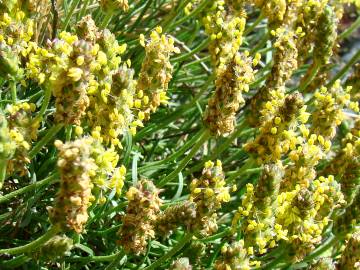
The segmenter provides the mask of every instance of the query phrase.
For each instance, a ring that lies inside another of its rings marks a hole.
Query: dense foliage
[[[203,269],[230,270],[269,269],[360,270],[360,41],[358,29],[360,21],[358,0],[25,0],[0,0],[0,269],[165,269],[180,270]]]

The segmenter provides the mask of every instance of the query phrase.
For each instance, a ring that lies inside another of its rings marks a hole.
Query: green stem
[[[38,114],[33,121],[34,123],[43,121],[42,120],[43,116],[45,113],[48,107],[51,97],[51,88],[47,86],[44,90],[44,98],[42,104],[42,105]]]
[[[80,12],[79,13],[79,18],[81,19],[85,14],[86,10],[89,5],[90,1],[93,1],[91,0],[85,0],[83,4]]]
[[[242,128],[246,125],[242,125],[246,123],[242,123],[237,126],[237,127],[235,131],[218,147],[216,147],[214,152],[208,157],[207,156],[205,160],[214,160],[214,159],[219,157],[219,155],[229,148],[228,147],[235,139],[246,135],[254,131],[254,129],[252,128],[244,130]],[[198,171],[203,167],[204,162],[202,161],[197,164],[191,168],[186,172],[191,173]]]
[[[360,58],[360,50],[358,50],[355,54],[345,66],[341,69],[327,85],[328,88],[332,86],[337,80],[342,78],[347,72]]]
[[[171,62],[178,62],[186,60],[186,59],[195,54],[203,49],[207,47],[210,41],[210,39],[208,38],[206,39],[191,51],[185,54],[182,54],[182,55],[171,59]]]
[[[32,149],[29,153],[29,159],[31,159],[35,157],[36,155],[42,148],[44,146],[61,130],[64,125],[62,124],[57,124],[49,129],[47,133]]]
[[[60,232],[60,228],[57,226],[51,226],[47,232],[39,238],[35,240],[30,243],[23,246],[7,249],[0,249],[0,254],[8,254],[13,255],[17,254],[30,252],[40,246],[46,242],[58,233]]]
[[[188,163],[202,146],[210,137],[210,133],[208,129],[203,129],[203,133],[198,142],[194,145],[192,149],[183,160],[181,160],[177,168],[167,176],[160,181],[158,187],[162,187],[172,180],[185,168]]]
[[[114,13],[109,12],[107,13],[106,13],[101,25],[101,28],[106,28],[110,22],[112,18],[113,14]]]
[[[78,257],[74,257],[66,259],[66,262],[110,262],[114,260],[118,256],[120,252],[110,255],[102,256],[96,256]],[[122,251],[121,252],[122,254]]]
[[[255,55],[255,53],[259,51],[267,42],[269,38],[269,34],[267,33],[265,34],[264,34],[262,39],[256,43],[258,44],[250,51],[250,55]]]
[[[163,27],[164,32],[170,32],[169,30],[174,20],[176,19],[177,15],[181,13],[184,8],[191,0],[187,0],[183,1],[179,1],[175,8],[171,9],[173,10],[158,24]],[[206,0],[205,2],[207,2]]]
[[[65,31],[67,27],[74,12],[76,8],[81,0],[74,0],[70,9],[67,15],[66,16],[63,27],[63,28]]]
[[[12,102],[15,104],[17,100],[17,88],[15,79],[12,79],[10,82],[10,89],[12,98]]]
[[[217,234],[201,239],[202,242],[210,242],[220,238],[224,238],[223,237],[231,234],[232,232],[231,228],[228,228],[223,231]]]
[[[252,32],[257,25],[261,23],[261,22],[264,18],[264,15],[261,13],[254,23],[247,28],[246,28],[244,32],[244,36],[245,36]]]
[[[300,93],[304,91],[313,80],[317,74],[319,70],[320,67],[318,63],[314,62],[312,66],[309,70],[308,74],[306,76],[305,80],[303,80],[300,84],[298,88],[298,90]]]
[[[20,195],[28,192],[33,191],[33,190],[49,184],[51,183],[55,183],[55,181],[58,177],[58,174],[56,173],[40,181],[34,183],[22,188],[7,194],[2,196],[0,196],[0,204],[3,203],[10,201],[11,199]]]
[[[159,269],[159,267],[169,259],[173,257],[176,253],[182,249],[186,243],[187,243],[191,240],[193,235],[189,233],[190,234],[186,234],[183,239],[182,239],[169,251],[164,255],[149,266],[144,269],[144,270],[148,270]]]
[[[143,7],[145,8],[142,8],[141,12],[138,16],[138,17],[131,27],[129,28],[128,32],[131,33],[138,25],[141,21],[146,12],[149,8],[153,1],[154,0],[148,0],[145,6]]]
[[[266,270],[279,269],[275,266],[277,266],[279,262],[281,262],[283,258],[283,254],[285,253],[285,249],[281,249],[279,253],[280,253],[277,258],[274,259],[274,260],[267,264],[265,264],[259,268],[256,269],[264,269]]]
[[[7,161],[6,159],[0,159],[0,190],[2,187],[6,177]],[[1,200],[1,196],[0,198]]]
[[[115,258],[114,259],[104,270],[107,270],[118,269],[118,265],[122,259],[123,259],[125,255],[126,256],[123,251],[121,251],[117,253]]]
[[[253,166],[254,162],[255,161],[251,158],[249,158],[242,167],[239,168],[236,173],[235,173],[229,177],[228,177],[227,181],[228,183],[232,183],[237,178],[242,175],[247,173],[249,168],[250,169],[253,170],[253,168],[251,168]]]
[[[189,21],[190,18],[194,17],[200,13],[208,4],[209,6],[209,1],[205,0],[197,7],[197,8],[190,13],[174,23],[175,24],[171,25],[171,29],[173,29],[177,26],[185,22]]]
[[[164,159],[160,161],[148,163],[139,169],[139,173],[141,170],[142,172],[156,165],[167,164],[172,161],[183,155],[186,151],[196,143],[203,133],[203,130],[201,130],[195,135],[180,148],[180,149]]]
[[[340,241],[339,240],[336,236],[332,235],[325,241],[323,245],[322,245],[302,260],[302,264],[304,262],[309,262],[313,260],[315,258],[321,255],[322,254],[332,246],[336,241]]]
[[[13,269],[22,265],[30,261],[32,259],[25,255],[21,255],[19,256],[14,258],[10,260],[4,261],[0,263],[0,266],[4,267],[4,269]]]
[[[360,15],[355,22],[346,30],[340,34],[338,38],[341,40],[342,39],[344,39],[351,35],[353,31],[354,31],[358,28],[360,27]]]
[[[245,126],[246,128],[247,122],[242,119],[241,118],[240,123],[235,129],[233,133],[227,138],[226,137],[226,141],[222,143],[219,147],[216,147],[215,151],[211,154],[210,158],[211,160],[217,157],[223,152],[227,149],[234,140],[242,135],[243,135]],[[250,130],[252,130],[251,128]],[[245,131],[247,131],[246,129]]]

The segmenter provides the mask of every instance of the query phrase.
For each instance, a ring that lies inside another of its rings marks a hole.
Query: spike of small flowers
[[[129,202],[127,207],[125,216],[123,218],[123,224],[118,232],[119,238],[119,244],[129,253],[140,254],[145,252],[149,240],[155,237],[154,224],[160,209],[161,201],[159,197],[158,198],[159,191],[151,181],[147,180],[141,180],[137,185],[130,188],[126,194],[126,196]]]
[[[33,36],[34,32],[34,22],[26,17],[24,12],[17,9],[14,13],[10,13],[5,12],[0,14],[0,76],[5,77],[9,76],[17,78],[21,78],[23,71],[21,65],[21,57],[22,51],[28,47],[29,42]]]
[[[145,49],[145,58],[142,64],[138,80],[137,79],[136,93],[137,97],[134,101],[134,111],[143,112],[144,120],[148,120],[150,117],[150,113],[155,112],[160,105],[168,103],[168,97],[165,95],[168,89],[168,85],[172,77],[173,66],[170,62],[170,56],[174,53],[178,53],[180,52],[178,48],[174,46],[174,42],[173,38],[169,37],[162,33],[161,27],[157,27],[150,35],[150,40],[146,42],[144,36],[140,36],[140,42]]]
[[[274,231],[274,217],[277,206],[277,199],[280,181],[282,177],[284,168],[280,162],[277,163],[265,165],[261,176],[255,188],[252,184],[247,184],[245,196],[243,197],[241,206],[238,209],[232,221],[232,226],[234,231],[237,231],[237,226],[240,219],[241,221],[241,230],[244,235],[245,246],[251,254],[264,254],[267,250],[267,248],[272,248],[276,246],[276,241],[282,238],[287,239],[285,230],[282,232],[282,236],[280,236],[280,230]],[[277,240],[275,236],[277,231],[279,235]]]
[[[37,250],[31,254],[29,255],[33,258],[37,260],[42,259],[40,260],[51,261],[55,261],[68,255],[73,247],[73,240],[65,235],[56,235],[50,239],[42,246]]]
[[[192,270],[193,268],[189,261],[189,259],[185,257],[183,257],[174,261],[171,265],[169,269],[170,270]]]
[[[196,204],[196,217],[192,226],[194,231],[201,230],[204,235],[211,234],[217,230],[216,213],[221,207],[222,204],[230,200],[229,187],[226,187],[226,184],[222,167],[221,161],[217,159],[216,163],[209,161],[205,162],[205,166],[199,179],[193,179],[190,185],[190,200]]]
[[[337,19],[331,6],[326,6],[324,10],[319,17],[317,24],[317,31],[314,42],[314,60],[317,64],[322,65],[327,64],[329,60],[333,53],[333,49],[337,38]]]
[[[338,152],[329,163],[327,167],[325,167],[324,172],[326,174],[331,174],[335,176],[340,182],[342,191],[348,204],[351,204],[357,191],[360,181],[359,177],[360,175],[360,124],[359,126],[360,121],[357,121],[357,123],[350,133],[348,133],[342,141],[341,148]]]
[[[190,230],[194,219],[196,219],[196,207],[195,203],[189,201],[185,201],[184,203],[179,204],[169,207],[157,217],[156,224],[156,232],[163,236],[167,236],[173,231],[177,229],[178,227],[183,226],[186,230]]]
[[[351,91],[350,91],[352,99],[355,101],[359,102],[360,98],[360,63],[358,63],[354,65],[354,69],[353,72],[346,81],[345,83],[345,87],[351,87]]]
[[[214,68],[217,73],[222,73],[228,63],[231,62],[241,46],[243,37],[242,36],[245,28],[246,20],[246,12],[243,6],[243,3],[241,3],[235,7],[235,6],[230,5],[231,8],[228,7],[229,3],[222,0],[215,0],[212,4],[205,15],[202,20],[206,33],[210,38],[211,41],[209,46],[209,50]]]
[[[298,123],[306,123],[308,119],[309,115],[306,111],[306,106],[303,106],[303,100],[301,95],[297,93],[284,97],[281,90],[280,92],[273,91],[271,94],[275,97],[270,101],[266,102],[264,108],[261,112],[262,116],[262,124],[259,129],[259,133],[256,138],[249,142],[244,146],[246,151],[255,155],[259,163],[275,162],[280,159],[281,159],[282,155],[296,148],[298,140],[294,132]]]
[[[339,266],[338,264],[339,269],[354,270],[355,270],[359,269],[360,265],[360,231],[355,231],[357,232],[354,232],[350,239],[348,241],[340,259]]]
[[[129,8],[129,5],[128,0],[100,0],[100,6],[106,14],[107,13],[113,13],[115,10],[120,9],[126,12]]]
[[[349,92],[352,90],[349,87],[345,89],[340,85],[340,81],[337,81],[329,90],[325,87],[321,87],[314,95],[315,100],[314,102],[315,110],[312,114],[312,128],[311,132],[324,137],[324,139],[332,139],[336,134],[336,128],[341,124],[344,119],[344,114],[343,110],[346,108],[350,108],[356,112],[359,112],[359,107],[357,103],[351,101]]]
[[[327,257],[323,258],[321,258],[314,263],[309,266],[308,270],[336,270],[335,264],[331,258]]]
[[[254,81],[254,74],[255,72],[252,67],[252,59],[243,54],[237,53],[232,60],[232,61],[227,64],[225,69],[219,73],[216,79],[215,84],[216,89],[214,94],[209,100],[207,109],[205,113],[204,120],[213,134],[218,135],[225,135],[233,132],[237,112],[245,103],[242,93],[249,91],[249,84]]]
[[[50,218],[52,223],[60,225],[61,229],[65,231],[72,230],[78,233],[82,232],[89,216],[88,215],[87,210],[90,203],[91,193],[91,180],[90,178],[96,166],[93,160],[90,156],[92,139],[90,138],[83,138],[65,144],[60,141],[56,141],[55,145],[59,151],[58,167],[61,179],[59,191],[56,198],[54,207],[49,207]]]
[[[21,102],[16,104],[8,105],[5,111],[7,115],[7,119],[9,131],[10,139],[13,146],[15,146],[15,152],[13,158],[9,160],[7,168],[8,173],[12,174],[16,172],[23,176],[28,174],[27,166],[30,162],[28,155],[30,149],[33,141],[37,140],[38,129],[40,122],[33,122],[34,118],[33,114],[36,108],[35,104],[25,102]]]
[[[260,89],[251,100],[250,106],[251,106],[250,114],[248,118],[249,123],[253,126],[259,126],[261,122],[260,119],[261,116],[259,108],[265,107],[267,102],[272,102],[273,97],[272,93],[276,92],[282,95],[285,93],[285,83],[289,80],[293,73],[297,68],[297,62],[298,52],[295,41],[296,37],[296,33],[285,28],[278,28],[277,30],[272,32],[277,38],[274,44],[275,50],[273,61],[273,66],[269,76],[266,80],[265,86]]]
[[[244,242],[245,241],[242,240],[231,243],[229,246],[229,244],[225,244],[221,249],[221,256],[215,262],[215,269],[218,270],[249,270],[251,269],[249,259],[249,255],[245,247],[244,246]]]

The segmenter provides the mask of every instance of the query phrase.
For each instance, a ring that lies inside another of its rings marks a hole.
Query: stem
[[[66,259],[66,262],[110,262],[114,260],[119,254],[120,253],[115,253],[115,254],[103,256],[95,256],[79,257],[75,257]]]
[[[139,171],[144,171],[147,169],[151,168],[156,165],[167,164],[167,163],[172,161],[183,155],[186,151],[196,143],[203,133],[203,130],[201,130],[196,134],[182,146],[181,146],[179,150],[170,155],[164,159],[160,161],[156,161],[154,162],[148,163],[140,168],[139,167]]]
[[[190,18],[194,17],[200,13],[208,4],[209,6],[209,1],[205,0],[197,7],[197,8],[190,13],[174,23],[171,27],[171,29],[172,29],[181,24],[184,22],[188,21]]]
[[[79,13],[79,18],[81,19],[85,14],[86,10],[89,5],[89,2],[92,0],[85,0]]]
[[[244,165],[237,170],[237,172],[230,176],[227,180],[228,183],[232,183],[235,179],[244,174],[248,172],[247,170],[252,167],[253,163],[254,165],[254,160],[251,158],[249,158],[244,164]],[[251,170],[253,170],[252,168]]]
[[[80,1],[81,0],[75,0],[72,4],[72,5],[67,15],[66,16],[63,27],[63,28],[65,31],[70,21],[71,17],[73,14],[75,9],[78,5]]]
[[[2,188],[4,181],[6,177],[7,162],[8,161],[4,159],[0,159],[0,189]]]
[[[42,104],[42,105],[38,114],[33,121],[34,123],[38,122],[42,122],[41,121],[48,107],[51,97],[51,88],[47,86],[44,90],[44,98]]]
[[[312,260],[320,255],[330,248],[336,241],[340,241],[339,240],[336,236],[332,235],[325,241],[323,245],[322,245],[317,249],[306,257],[304,259],[301,263],[306,262],[312,261]]]
[[[130,29],[127,31],[131,33],[138,25],[141,21],[144,15],[149,8],[153,1],[154,0],[148,0],[146,4],[139,15],[138,16],[138,17],[131,27],[129,28]]]
[[[172,62],[177,62],[186,60],[186,59],[195,54],[203,49],[207,47],[210,41],[210,39],[208,38],[206,39],[191,51],[185,54],[182,54],[182,55],[171,59]]]
[[[257,269],[263,269],[267,270],[278,269],[277,267],[276,269],[276,265],[280,262],[281,262],[283,258],[283,254],[285,253],[285,249],[282,249],[280,252],[279,256],[269,263],[267,264],[265,264],[259,268]]]
[[[112,18],[113,14],[111,12],[107,12],[109,13],[106,13],[101,25],[102,28],[106,28],[110,22]]]
[[[300,84],[298,88],[298,90],[300,93],[304,91],[313,80],[317,74],[319,70],[320,67],[318,63],[314,62],[312,66],[309,70],[308,75],[306,75],[305,80],[303,80]]]
[[[171,250],[164,255],[149,266],[144,269],[144,270],[148,270],[159,269],[160,266],[169,259],[174,256],[177,252],[181,250],[185,244],[191,240],[193,235],[190,233],[188,234],[186,234],[183,239],[178,242]]]
[[[186,166],[188,163],[202,146],[206,140],[207,141],[210,137],[210,133],[208,129],[203,129],[203,133],[198,142],[194,145],[192,149],[186,157],[181,161],[180,162],[177,168],[167,176],[160,181],[158,187],[162,187],[167,183],[177,176]]]
[[[37,188],[47,185],[53,182],[54,184],[55,182],[54,180],[58,178],[58,174],[56,173],[42,180],[29,185],[17,190],[0,197],[0,204],[3,203],[7,202],[13,198],[25,193],[32,191]]]
[[[223,237],[231,234],[232,232],[232,230],[228,228],[223,231],[217,234],[201,239],[202,242],[210,242],[220,238],[224,238]]]
[[[120,262],[124,257],[125,256],[126,258],[126,256],[123,251],[121,251],[117,253],[115,258],[114,259],[104,270],[107,270],[118,269],[118,265]]]
[[[13,78],[10,82],[10,89],[12,98],[12,102],[15,103],[16,103],[17,99],[17,90],[15,78],[14,80]]]
[[[44,146],[61,130],[64,125],[65,124],[57,124],[49,129],[47,133],[32,149],[29,153],[29,159],[31,159],[35,157],[36,155],[41,149]]]
[[[245,124],[246,123],[241,123],[236,129],[220,146],[215,148],[215,150],[210,156],[205,158],[205,160],[213,160],[217,158],[222,153],[226,150],[229,149],[228,147],[235,139],[246,135],[255,131],[252,128],[242,131],[243,124]],[[204,162],[202,161],[197,164],[188,170],[187,172],[192,173],[196,171],[197,171],[203,167]]]
[[[7,249],[0,249],[0,254],[8,254],[12,255],[29,252],[35,249],[45,243],[59,232],[60,232],[60,228],[57,226],[51,226],[47,232],[39,238],[35,240],[30,243],[23,246]]]
[[[348,36],[352,34],[352,32],[356,30],[359,26],[360,28],[360,15],[355,22],[346,30],[340,34],[338,38],[340,39],[344,39],[348,37]]]
[[[262,12],[259,16],[252,25],[251,25],[246,29],[245,30],[243,35],[245,36],[252,32],[257,25],[261,23],[260,22],[264,19],[264,16]]]
[[[345,66],[341,69],[327,85],[328,88],[332,86],[336,81],[344,76],[351,67],[353,65],[360,59],[360,50],[358,50],[355,54]]]
[[[217,157],[218,156],[227,149],[234,140],[242,135],[243,135],[245,126],[246,128],[247,123],[242,118],[240,124],[236,127],[233,133],[218,147],[216,147],[215,151],[211,154],[210,158],[211,160]],[[251,128],[250,130],[252,130]]]
[[[21,255],[19,256],[14,258],[10,260],[4,261],[0,263],[0,266],[4,267],[4,269],[15,269],[13,268],[18,267],[30,261],[32,259],[25,255]]]

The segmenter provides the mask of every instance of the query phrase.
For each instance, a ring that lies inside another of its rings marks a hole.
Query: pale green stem
[[[106,13],[101,25],[102,28],[106,28],[110,22],[112,18],[113,14],[114,13],[107,12],[109,13]]]
[[[40,110],[38,114],[33,121],[34,123],[43,121],[42,120],[43,116],[45,113],[48,107],[51,97],[51,88],[47,86],[46,86],[44,90],[44,96]]]
[[[57,124],[49,129],[47,133],[32,149],[29,153],[29,158],[31,159],[35,157],[36,155],[42,148],[44,146],[61,130],[64,125],[62,124]]]
[[[318,63],[314,62],[309,71],[309,73],[304,81],[302,81],[298,88],[298,90],[300,93],[304,91],[313,80],[317,74],[319,70],[320,67]]]
[[[188,21],[191,18],[197,16],[208,4],[209,6],[209,1],[205,0],[204,0],[199,6],[190,13],[174,23],[171,27],[172,29],[181,24],[184,22]]]
[[[58,178],[58,174],[54,174],[40,181],[36,182],[24,187],[12,192],[2,196],[0,196],[0,204],[3,203],[10,201],[13,198],[25,193],[32,191],[37,188],[47,185],[51,183],[54,183],[57,178]]]
[[[257,172],[258,170],[258,168],[251,168],[254,164],[254,160],[251,158],[249,158],[242,167],[239,168],[234,174],[229,177],[228,177],[227,181],[228,183],[232,183],[234,181],[240,176],[247,173],[249,169],[252,170],[256,169]]]
[[[187,243],[191,240],[193,235],[191,234],[186,234],[183,239],[182,239],[169,251],[164,255],[149,266],[144,269],[144,270],[148,270],[159,269],[159,267],[169,259],[173,257],[176,253],[182,249],[186,243]]]
[[[254,23],[249,26],[249,27],[245,29],[244,33],[244,37],[245,36],[252,32],[257,25],[259,25],[264,18],[264,15],[261,13]]]
[[[15,104],[17,100],[17,88],[15,79],[12,79],[10,82],[10,89],[12,98],[12,102]]]
[[[344,39],[346,38],[353,33],[356,29],[360,27],[360,15],[355,22],[348,28],[337,37],[340,39]]]
[[[207,47],[211,39],[207,38],[195,48],[191,51],[187,53],[183,54],[182,55],[171,59],[171,62],[175,62],[182,61],[186,60],[186,59],[195,54],[203,49]]]
[[[51,226],[47,232],[43,235],[30,243],[23,246],[13,248],[5,249],[0,249],[0,254],[8,254],[12,255],[30,252],[45,243],[54,236],[58,233],[60,232],[60,228],[57,226]]]
[[[119,252],[111,255],[101,256],[93,256],[81,257],[77,257],[67,258],[66,261],[69,262],[110,262],[117,258],[120,255],[118,254],[123,254],[123,250]]]
[[[118,269],[118,266],[120,262],[124,257],[125,256],[126,256],[123,251],[121,251],[117,253],[115,258],[114,259],[104,270],[107,270]]]
[[[74,12],[76,8],[80,2],[80,0],[74,0],[72,3],[72,5],[67,15],[66,16],[63,27],[63,28],[65,31],[67,27]]]
[[[347,72],[360,58],[360,50],[358,50],[355,54],[345,66],[341,69],[327,85],[328,88],[332,86],[337,80],[342,78]]]
[[[0,189],[2,188],[4,181],[6,177],[7,161],[6,159],[0,159]],[[1,196],[0,198],[1,200]]]
[[[208,129],[204,129],[203,133],[198,142],[194,145],[192,149],[183,160],[181,160],[177,168],[167,176],[160,181],[158,187],[162,187],[172,180],[176,177],[177,177],[179,172],[181,172],[195,155],[202,146],[210,137],[210,133]]]

